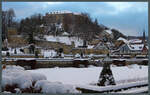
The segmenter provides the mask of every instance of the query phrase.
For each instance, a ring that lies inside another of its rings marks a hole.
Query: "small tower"
[[[143,30],[143,35],[142,42],[144,45],[142,52],[147,53],[148,51],[147,47],[146,46],[146,40],[145,42],[146,39],[145,34],[145,30]]]
[[[143,36],[142,41],[144,45],[145,43],[145,30],[143,30]]]

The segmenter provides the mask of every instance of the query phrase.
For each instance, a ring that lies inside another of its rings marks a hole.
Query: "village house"
[[[112,29],[108,29],[104,31],[108,34],[105,35],[108,35],[112,40],[114,37],[114,36],[111,30]]]
[[[42,54],[41,53],[42,48],[34,45],[33,44],[29,44],[31,45],[28,45],[24,47],[20,48],[24,51],[25,54],[33,54],[37,51],[38,54]]]
[[[98,44],[94,46],[94,49],[99,49],[104,50],[108,50],[108,48],[103,42],[99,42]]]
[[[146,44],[145,43],[144,44],[142,40],[138,39],[132,39],[134,40],[129,40],[128,43],[123,44],[119,49],[114,51],[116,54],[116,52],[118,53],[131,54],[129,53],[141,54],[142,53],[147,54],[148,52],[148,48]]]
[[[130,54],[132,53],[137,54],[148,54],[148,48],[147,43],[145,37],[145,30],[143,33],[143,37],[139,39],[140,38],[132,39],[128,40],[123,38],[119,38],[118,41],[122,41],[126,44],[122,44],[118,49],[113,51],[113,53],[117,53]]]

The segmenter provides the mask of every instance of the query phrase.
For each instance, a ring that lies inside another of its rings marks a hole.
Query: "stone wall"
[[[96,49],[80,49],[76,48],[78,49],[75,48],[73,50],[72,48],[72,53],[75,54],[79,53],[79,55],[82,51],[84,54],[106,54],[110,51],[106,50]]]

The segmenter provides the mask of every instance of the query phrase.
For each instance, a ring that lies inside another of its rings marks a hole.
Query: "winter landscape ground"
[[[24,70],[24,68],[17,66],[15,66],[11,65],[13,66],[8,66],[3,70],[2,81],[2,88],[8,90],[7,86],[12,86],[17,85],[18,88],[17,88],[13,90],[17,92],[18,93],[24,92],[28,89],[26,88],[30,88],[31,92],[33,92],[37,93],[41,89],[43,93],[81,93],[81,91],[79,91],[75,88],[80,87],[82,87],[96,90],[100,91],[105,89],[105,90],[109,88],[109,86],[99,86],[101,87],[96,86],[97,83],[100,76],[101,70],[102,72],[102,67],[98,67],[90,66],[87,68],[58,68],[60,67],[50,68],[41,69],[31,70]],[[131,66],[127,66],[121,67],[111,66],[112,71],[116,84],[116,86],[121,87],[127,86],[140,84],[142,82],[147,83],[148,81],[148,68],[147,66],[129,65]],[[125,91],[121,90],[123,91],[119,93],[123,93]],[[10,93],[6,91],[5,91],[5,93]],[[144,90],[147,89],[146,87]],[[112,85],[111,89],[113,87]],[[32,84],[35,83],[34,85]],[[31,89],[32,87],[32,91]]]

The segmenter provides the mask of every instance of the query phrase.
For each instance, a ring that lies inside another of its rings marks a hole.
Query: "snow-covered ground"
[[[22,93],[20,92],[24,89],[32,87],[35,91],[39,91],[43,93],[81,93],[74,87],[88,87],[92,89],[96,89],[100,90],[108,88],[111,89],[111,88],[118,89],[114,87],[130,86],[131,84],[134,85],[138,85],[141,83],[146,83],[148,80],[148,66],[143,66],[133,65],[121,67],[111,66],[111,69],[115,80],[117,85],[113,87],[114,86],[98,87],[90,84],[94,84],[98,82],[99,76],[102,70],[102,67],[98,67],[90,66],[87,68],[57,68],[59,67],[43,69],[29,70],[23,70],[25,69],[19,66],[13,66],[8,65],[7,67],[2,70],[2,86],[3,90],[5,93],[9,93],[9,89],[5,90],[5,88],[8,84],[10,86],[17,85],[17,88],[15,88],[17,94],[18,93]],[[33,82],[35,82],[34,86],[33,83]]]
[[[45,35],[44,38],[46,38],[47,41],[57,42],[64,43],[68,45],[71,45],[72,41],[75,43],[75,47],[77,47],[83,45],[83,40],[79,38],[75,37],[59,36],[54,37],[56,36],[49,36]]]
[[[102,67],[94,67],[92,66],[88,68],[57,68],[59,67],[53,68],[41,69],[33,70],[29,70],[29,72],[36,73],[44,74],[47,78],[47,80],[51,81],[52,82],[61,82],[65,84],[80,85],[87,85],[97,83],[101,72],[102,71]],[[127,67],[118,67],[112,66],[111,68],[114,78],[116,82],[116,84],[120,84],[125,83],[139,81],[144,80],[148,80],[148,66],[141,66],[141,70],[139,65],[131,65]]]

